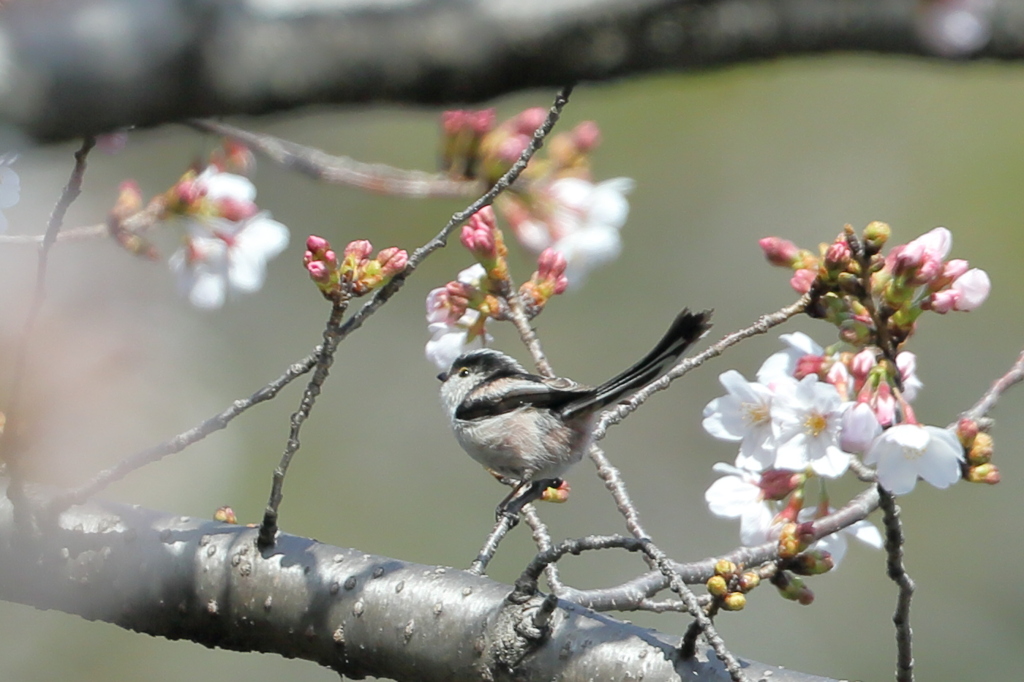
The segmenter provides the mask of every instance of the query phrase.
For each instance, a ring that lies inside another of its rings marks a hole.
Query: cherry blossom
[[[955,435],[948,430],[933,426],[922,426],[918,424],[901,424],[885,430],[874,442],[864,458],[865,463],[876,465],[878,481],[885,489],[896,495],[906,494],[913,490],[919,477],[938,488],[943,489],[961,479],[961,462],[964,458],[963,448]]]
[[[741,442],[740,451],[736,461],[737,466],[753,471],[761,471],[771,466],[775,456],[771,416],[772,390],[763,384],[748,382],[738,371],[730,370],[720,375],[719,381],[729,394],[711,401],[704,409],[703,427],[710,435],[721,440]]]
[[[176,276],[179,291],[196,307],[207,309],[218,309],[234,294],[255,292],[261,288],[265,279],[267,261],[282,252],[288,244],[289,232],[284,225],[270,218],[268,213],[263,212],[241,221],[231,221],[221,218],[188,221],[186,226],[187,234],[184,246],[170,257],[169,266]]]
[[[714,482],[705,493],[705,499],[712,513],[723,518],[739,518],[741,522],[741,541],[744,545],[753,546],[767,541],[775,514],[774,506],[766,500],[760,484],[760,474],[721,463],[717,463],[712,467],[715,472],[726,474]]]
[[[788,347],[768,357],[758,371],[757,376],[758,382],[768,385],[780,380],[790,381],[794,379],[797,365],[800,360],[806,356],[820,356],[824,355],[824,349],[807,335],[801,332],[797,332],[790,334],[782,334],[779,338]]]
[[[845,555],[848,545],[848,538],[852,537],[875,549],[881,549],[883,545],[883,539],[881,533],[873,524],[866,520],[860,520],[844,528],[837,532],[821,538],[809,548],[827,551],[832,558],[833,570],[838,567]],[[799,521],[813,521],[816,512],[815,508],[804,508],[799,515]],[[827,513],[831,514],[836,510],[832,507],[828,507]]]
[[[465,301],[455,306],[449,295],[449,287],[440,287],[429,292],[426,301],[428,328],[431,337],[426,345],[425,352],[427,359],[443,371],[449,369],[453,361],[460,355],[468,350],[483,347],[485,343],[490,343],[493,339],[485,330],[483,334],[477,333],[482,328],[481,313],[476,310],[463,308]],[[484,266],[478,263],[458,273],[457,282],[465,287],[479,290],[487,276]]]
[[[784,383],[777,388],[771,410],[776,448],[775,466],[782,469],[801,470],[809,466],[819,475],[827,477],[837,477],[843,474],[849,466],[851,455],[841,450],[838,445],[839,428],[843,412],[850,404],[843,402],[833,386],[818,381],[817,375],[809,375],[797,383]]]

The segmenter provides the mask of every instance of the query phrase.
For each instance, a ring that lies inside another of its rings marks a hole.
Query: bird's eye
[[[461,367],[458,372],[458,376],[462,377],[463,378],[467,377],[471,374],[470,373],[469,369],[465,367]]]

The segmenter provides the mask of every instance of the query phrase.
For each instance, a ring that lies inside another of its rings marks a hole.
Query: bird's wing
[[[546,378],[534,375],[521,374],[485,384],[472,391],[458,408],[455,417],[461,420],[473,420],[505,413],[527,406],[541,408],[556,409],[579,398],[593,389],[564,378]]]

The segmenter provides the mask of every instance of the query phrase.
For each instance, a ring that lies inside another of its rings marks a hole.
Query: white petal
[[[259,290],[265,281],[266,271],[266,262],[262,255],[252,251],[234,250],[231,254],[228,272],[228,281],[232,290],[247,293],[251,293]]]
[[[812,458],[810,463],[812,468],[818,475],[829,478],[836,478],[843,475],[849,467],[852,457],[849,453],[844,452],[834,445],[827,446],[824,456]]]
[[[903,455],[901,451],[883,453],[877,464],[877,475],[879,484],[894,495],[903,495],[911,492],[916,485],[917,477],[917,471],[913,462]]]
[[[852,536],[858,540],[876,549],[881,549],[883,545],[883,539],[879,530],[871,523],[866,520],[862,520],[850,525],[842,531]]]
[[[229,173],[217,172],[207,173],[213,167],[209,167],[196,179],[206,190],[206,196],[210,199],[215,200],[227,198],[245,202],[252,202],[256,195],[256,189],[252,182],[245,177]]]
[[[265,211],[244,221],[235,241],[234,248],[259,255],[265,260],[269,260],[280,254],[288,246],[290,234],[288,228],[281,223],[270,218],[270,214]]]
[[[739,402],[732,396],[724,396],[711,401],[705,408],[704,413],[703,428],[712,436],[720,440],[733,441],[739,441],[743,439],[744,431],[744,425],[739,410]]]
[[[625,224],[629,211],[629,204],[625,197],[625,193],[631,192],[635,185],[634,180],[627,178],[615,178],[596,185],[592,197],[587,221],[589,225],[605,225],[619,230]]]
[[[718,516],[728,518],[737,518],[743,514],[746,507],[759,502],[760,496],[760,491],[758,487],[736,476],[731,475],[720,478],[713,483],[705,493],[705,499],[712,513]]]

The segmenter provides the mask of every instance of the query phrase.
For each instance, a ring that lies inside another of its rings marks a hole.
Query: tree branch
[[[177,516],[131,506],[94,502],[68,509],[32,537],[16,529],[10,501],[0,495],[0,598],[46,609],[56,609],[140,632],[238,651],[258,651],[311,660],[354,679],[367,675],[425,682],[494,679],[618,679],[722,681],[729,676],[705,650],[694,660],[679,660],[676,638],[631,625],[566,602],[534,597],[516,605],[506,600],[513,588],[457,569],[414,564],[331,546],[281,533],[272,550],[262,554],[256,547],[257,529]],[[747,676],[782,681],[825,682],[820,678],[743,660]],[[47,507],[49,493],[29,488],[37,507]],[[541,607],[546,600],[556,608],[550,614]]]
[[[788,56],[856,51],[934,57],[1020,59],[1024,54],[1024,11],[1016,0],[975,3],[982,41],[965,45],[936,36],[928,13],[942,11],[942,3],[907,0],[568,0],[460,0],[411,0],[399,3],[368,3],[363,0],[222,0],[214,3],[189,0],[12,0],[4,4],[0,22],[0,119],[26,135],[41,139],[64,139],[132,125],[148,126],[198,117],[283,111],[313,104],[379,102],[433,104],[480,101],[515,91],[582,81],[601,81],[663,70],[692,71]]]

